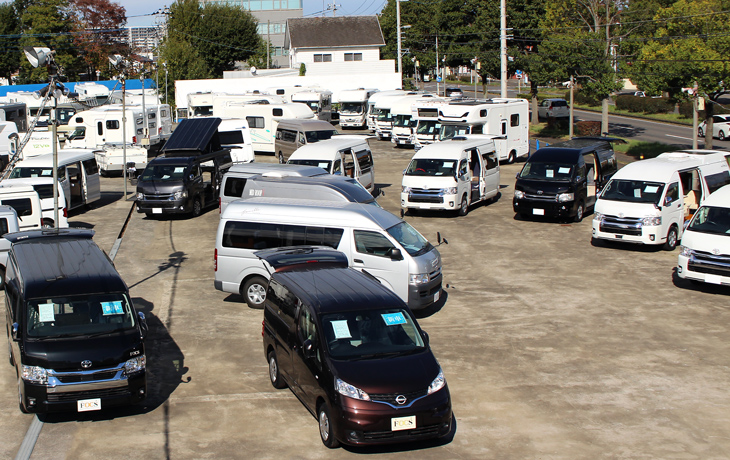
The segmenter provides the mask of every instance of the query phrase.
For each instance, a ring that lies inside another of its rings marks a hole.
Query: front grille
[[[414,400],[424,396],[427,394],[427,389],[423,389],[425,390],[420,390],[406,393],[380,394],[375,394],[369,393],[371,401],[376,402],[384,402],[392,405],[397,407],[400,405],[395,401],[397,396],[401,395],[406,397],[406,404],[410,403]]]
[[[433,425],[429,426],[419,427],[411,430],[391,431],[380,431],[364,432],[363,436],[366,441],[377,441],[404,438],[425,438],[436,437],[439,432],[440,425]]]
[[[173,195],[174,194],[158,194],[152,195],[148,194],[144,194],[143,197],[144,200],[155,201],[168,201],[172,199]]]
[[[693,271],[698,273],[711,274],[723,276],[730,276],[730,256],[722,254],[715,255],[708,252],[700,251],[693,251],[689,261],[688,262],[688,270]]]
[[[429,273],[429,281],[436,279],[441,273],[442,269],[440,266],[439,267]]]
[[[444,201],[442,194],[444,190],[440,189],[429,189],[411,188],[411,193],[409,193],[409,201],[416,203],[443,203]]]
[[[51,393],[47,395],[49,402],[69,402],[87,399],[121,397],[130,397],[131,393],[126,385],[124,387],[75,392]]]
[[[642,235],[642,218],[635,218],[621,217],[609,215],[604,215],[600,225],[600,231],[602,232],[626,235],[638,236]]]
[[[543,201],[556,202],[557,200],[557,195],[555,194],[533,194],[525,193],[524,196],[526,199],[539,201]]]
[[[432,296],[441,291],[442,287],[440,283],[438,285],[426,291],[420,291],[418,296],[423,298]]]
[[[112,371],[106,371],[89,374],[60,374],[55,376],[60,382],[65,383],[70,383],[91,382],[101,380],[106,380],[113,379],[117,373],[116,369]]]

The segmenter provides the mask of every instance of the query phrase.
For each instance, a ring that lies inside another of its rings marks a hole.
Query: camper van
[[[223,113],[228,106],[242,104],[284,104],[290,102],[289,100],[283,97],[269,94],[263,94],[257,91],[252,92],[235,93],[212,93],[212,105],[211,114]],[[215,115],[207,115],[210,116],[217,116]]]
[[[707,151],[706,155],[679,151],[664,153],[655,158],[633,162],[620,169],[602,190],[595,206],[592,237],[594,242],[598,240],[618,241],[650,245],[663,245],[666,250],[673,250],[682,236],[686,221],[690,218],[709,195],[730,182],[727,158],[730,154],[718,151]]]
[[[433,98],[431,99],[420,100],[411,105],[412,111],[411,118],[414,132],[413,137],[414,150],[418,151],[425,146],[439,141],[439,136],[441,124],[439,120],[439,110],[450,102],[441,98]]]
[[[414,136],[414,129],[416,125],[412,118],[413,112],[412,108],[414,104],[418,104],[435,98],[424,98],[420,96],[406,96],[395,101],[391,106],[390,113],[393,120],[393,124],[391,134],[391,141],[396,147],[405,146],[413,146],[415,141]]]
[[[301,119],[284,119],[279,121],[276,131],[275,148],[277,158],[281,164],[286,163],[291,154],[299,148],[304,145],[329,139],[339,134],[335,128],[327,121],[312,119],[303,120]]]
[[[401,207],[413,213],[419,210],[456,210],[460,216],[465,216],[472,205],[485,200],[497,200],[500,195],[500,172],[497,152],[493,138],[474,136],[459,137],[426,146],[415,154],[403,174],[401,198]]]
[[[474,100],[453,102],[439,108],[439,122],[441,123],[439,137],[441,141],[457,136],[472,134],[492,134],[506,136],[508,147],[502,160],[512,164],[517,158],[529,156],[529,111],[528,102],[524,99],[495,98],[488,100]]]
[[[28,126],[28,122],[26,104],[24,103],[12,103],[9,102],[5,103],[0,103],[0,121],[5,121],[14,122],[16,125],[17,131],[23,133],[27,132]]]
[[[369,97],[367,106],[368,108],[367,116],[368,130],[372,133],[376,133],[377,121],[379,111],[376,107],[376,105],[380,99],[393,96],[403,96],[409,93],[408,91],[400,90],[389,90],[387,91],[380,91]]]
[[[15,210],[18,220],[19,231],[38,229],[42,228],[42,205],[38,194],[34,188],[30,185],[18,184],[7,184],[5,180],[0,185],[0,205],[9,206]]]
[[[266,286],[269,275],[264,266],[254,253],[258,250],[300,245],[328,246],[343,252],[347,257],[350,266],[368,273],[394,292],[414,310],[428,307],[440,299],[441,291],[441,258],[439,252],[409,224],[385,210],[375,206],[358,203],[327,201],[297,200],[264,197],[237,201],[229,205],[221,216],[216,237],[215,258],[215,288],[225,292],[240,293],[251,308],[262,308],[266,295]]]
[[[361,89],[344,90],[339,93],[338,98],[339,108],[339,123],[342,128],[363,128],[367,127],[367,115],[368,101],[371,96],[378,91],[375,89],[369,89],[359,88]]]
[[[223,119],[218,127],[218,133],[222,147],[230,149],[231,158],[234,163],[249,163],[255,161],[251,134],[248,123],[245,119],[234,119]]]
[[[247,164],[234,164],[223,177],[219,202],[219,211],[222,213],[230,202],[243,198],[243,194],[247,181],[254,176],[271,177],[280,177],[294,176],[301,177],[328,176],[329,172],[319,167],[289,164],[267,163],[251,163]]]
[[[303,103],[310,107],[313,113],[315,118],[331,123],[332,119],[332,92],[328,90],[316,89],[309,89],[291,94],[291,101],[295,103]]]
[[[394,116],[391,112],[394,105],[400,100],[407,96],[414,96],[427,97],[427,94],[416,92],[408,92],[400,94],[385,95],[378,98],[375,104],[376,121],[375,130],[376,134],[380,140],[390,140],[392,135],[394,120],[395,122]],[[409,112],[408,117],[410,117],[410,109]]]
[[[101,149],[95,150],[95,156],[101,176],[109,176],[113,174],[123,175],[126,167],[133,162],[136,170],[141,171],[145,168],[148,161],[148,150],[138,145],[128,143],[126,147],[120,143],[108,143],[103,145]]]
[[[251,134],[253,147],[255,152],[270,153],[275,153],[275,135],[279,121],[283,119],[313,119],[314,115],[307,105],[296,103],[274,104],[266,103],[262,104],[237,101],[232,101],[220,108],[214,106],[214,116],[224,118],[238,118],[245,119],[248,123]]]
[[[366,139],[362,136],[350,136],[340,135],[328,140],[302,146],[290,156],[288,163],[297,165],[316,166],[324,169],[331,174],[337,174],[356,179],[371,193],[375,193],[375,189],[373,155]]]
[[[101,198],[101,193],[99,169],[95,157],[95,151],[90,149],[63,149],[58,152],[58,181],[62,185],[68,210],[73,210],[82,206],[87,206]],[[53,153],[48,153],[18,162],[11,172],[9,178],[29,178],[36,177],[53,178]]]

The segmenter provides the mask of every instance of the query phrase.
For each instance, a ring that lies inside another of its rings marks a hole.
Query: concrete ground
[[[523,164],[501,166],[502,198],[496,203],[472,209],[466,217],[424,212],[405,218],[434,243],[438,231],[449,243],[438,248],[444,260],[445,305],[418,315],[449,383],[456,422],[452,440],[386,447],[326,449],[319,440],[317,422],[289,390],[275,390],[269,383],[261,336],[262,311],[249,309],[239,298],[213,289],[213,251],[219,211],[212,209],[197,219],[179,218],[152,220],[134,212],[115,262],[130,289],[137,308],[146,313],[151,330],[147,343],[150,400],[142,407],[93,413],[46,416],[31,459],[86,459],[113,458],[144,459],[291,459],[354,458],[363,453],[397,459],[552,459],[639,458],[724,459],[730,457],[730,338],[727,288],[698,286],[673,279],[678,253],[633,246],[593,247],[590,242],[591,216],[579,224],[516,220],[511,205],[514,177]],[[71,225],[94,228],[98,245],[109,252],[132,205],[123,199],[121,178],[104,178],[102,203],[90,210],[70,216]],[[34,416],[21,414],[17,406],[17,379],[13,368],[5,363],[0,369],[0,458],[14,457]],[[398,213],[401,175],[413,152],[374,140],[376,179],[385,193],[378,201],[392,213]],[[264,155],[256,161],[273,161]]]

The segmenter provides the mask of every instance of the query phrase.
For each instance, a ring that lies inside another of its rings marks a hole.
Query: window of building
[[[345,61],[362,61],[362,53],[345,53]]]
[[[332,62],[332,55],[330,54],[314,54],[314,62]]]

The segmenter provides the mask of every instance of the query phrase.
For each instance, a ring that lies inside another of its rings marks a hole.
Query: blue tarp
[[[0,86],[0,97],[6,96],[8,92],[29,91],[37,91],[45,87],[48,84],[28,84],[24,85],[16,85]],[[64,82],[63,85],[73,92],[74,92],[75,85],[85,83],[95,83],[103,85],[110,89],[115,89],[121,91],[121,83],[116,80],[106,80],[104,81],[82,82]],[[142,82],[138,79],[126,79],[126,90],[142,90]],[[145,79],[144,87],[147,89],[156,87],[154,79]]]

